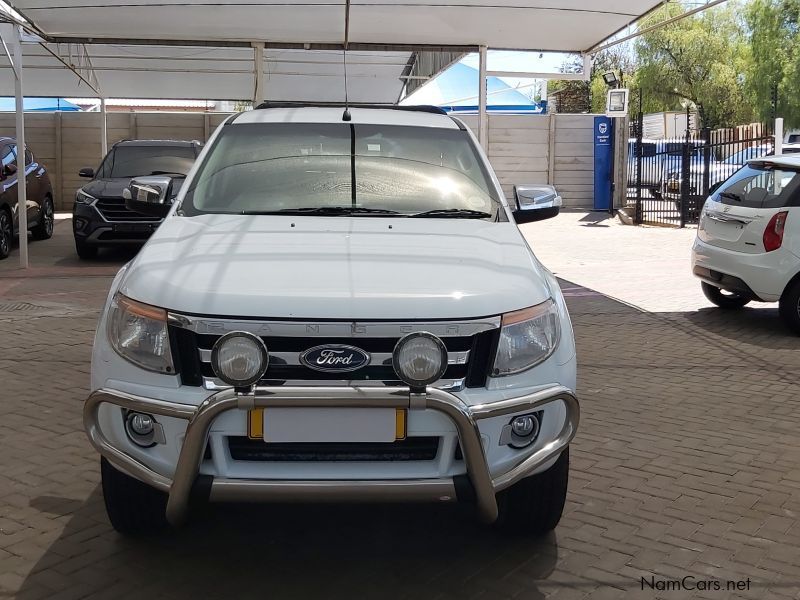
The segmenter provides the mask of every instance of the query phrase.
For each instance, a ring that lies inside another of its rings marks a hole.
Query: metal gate
[[[749,159],[771,154],[774,147],[773,131],[767,124],[757,123],[734,128],[713,130],[707,129],[695,130],[687,129],[681,138],[663,139],[643,138],[643,114],[632,122],[629,136],[627,203],[634,208],[633,215],[635,224],[650,224],[680,227],[697,223],[705,199],[713,189],[741,167]]]

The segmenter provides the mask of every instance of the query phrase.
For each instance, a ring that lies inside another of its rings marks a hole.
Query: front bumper
[[[523,396],[482,405],[469,406],[456,396],[444,390],[429,387],[425,392],[415,393],[404,387],[257,387],[245,394],[228,388],[213,394],[197,407],[147,398],[114,390],[102,389],[91,394],[84,405],[84,425],[91,443],[108,460],[120,470],[168,494],[167,519],[176,526],[184,521],[191,496],[202,493],[211,501],[450,501],[473,497],[482,516],[490,522],[497,518],[498,510],[495,494],[522,479],[565,449],[576,433],[580,411],[577,397],[564,386],[554,386]],[[211,426],[217,417],[227,411],[268,407],[321,407],[386,408],[438,411],[450,419],[456,428],[466,464],[467,475],[444,478],[385,480],[292,480],[236,479],[197,475]],[[158,473],[110,443],[99,427],[98,410],[104,402],[135,411],[188,420],[188,424],[172,480]],[[534,410],[554,401],[562,401],[567,416],[559,433],[548,443],[528,455],[513,467],[493,478],[490,474],[477,423],[483,419]]]
[[[160,225],[161,221],[107,221],[95,206],[75,202],[73,208],[73,232],[75,239],[84,244],[101,246],[124,245],[143,245]]]

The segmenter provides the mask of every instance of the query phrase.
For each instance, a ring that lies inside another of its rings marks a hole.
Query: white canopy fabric
[[[262,99],[316,102],[344,100],[343,71],[341,51],[347,41],[349,99],[354,102],[397,103],[420,50],[441,57],[425,62],[436,68],[413,69],[414,78],[433,76],[460,54],[484,46],[498,49],[585,52],[659,4],[661,0],[400,0],[293,0],[220,2],[203,0],[14,0],[11,5],[46,43],[24,45],[25,94],[40,96],[89,96],[180,99],[245,100],[254,99],[254,45],[264,48]],[[0,53],[0,96],[13,93],[13,72],[6,57]],[[65,63],[75,66],[83,81],[65,67]]]
[[[238,47],[206,47],[88,44],[80,49],[86,53],[71,59],[68,52],[77,50],[72,44],[24,44],[24,91],[27,96],[97,96],[99,92],[108,97],[167,99],[250,100],[254,97],[254,49]],[[264,100],[301,100],[311,102],[344,101],[342,52],[333,50],[286,50],[270,49],[264,51],[263,72]],[[395,103],[404,87],[401,76],[408,67],[413,52],[381,52],[349,51],[347,68],[349,100],[355,102]],[[0,95],[13,95],[14,83],[13,71],[5,55],[0,52]],[[57,53],[69,62],[82,65],[78,70],[86,78],[82,81],[50,52]],[[96,84],[97,91],[89,85]]]
[[[211,44],[260,41],[281,44],[340,44],[347,38],[350,43],[455,46],[480,46],[522,50],[585,51],[659,4],[661,0],[380,0],[297,0],[220,2],[211,0],[33,0],[15,0],[10,4],[42,32],[53,37],[105,40],[192,40]],[[349,25],[345,17],[349,5]]]

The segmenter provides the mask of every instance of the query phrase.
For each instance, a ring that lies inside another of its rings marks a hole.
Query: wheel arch
[[[800,269],[789,281],[788,281],[781,294],[782,299],[788,291],[797,284],[800,283]]]

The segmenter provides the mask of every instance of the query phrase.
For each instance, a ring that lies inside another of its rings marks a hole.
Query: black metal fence
[[[687,129],[682,137],[669,139],[648,139],[643,137],[643,115],[631,124],[628,152],[628,171],[627,204],[634,208],[634,222],[681,227],[697,222],[705,199],[714,188],[742,166],[747,160],[772,153],[775,144],[771,128],[765,124],[753,124],[727,129],[694,131]]]

